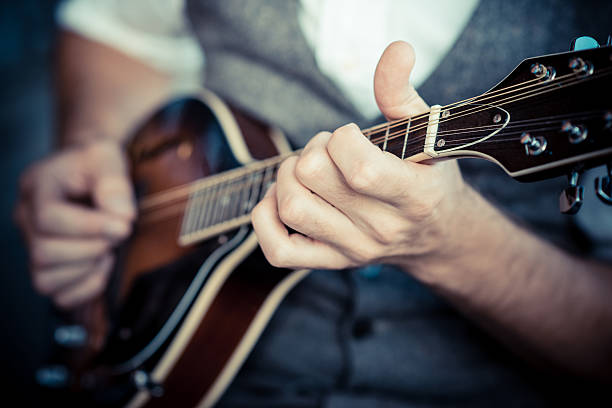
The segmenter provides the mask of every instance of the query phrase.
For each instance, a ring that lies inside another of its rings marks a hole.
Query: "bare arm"
[[[253,224],[264,253],[272,264],[280,267],[338,269],[379,262],[399,265],[449,299],[461,310],[515,350],[533,360],[612,382],[612,268],[565,253],[514,224],[462,181],[456,161],[440,162],[430,165],[408,162],[383,152],[367,140],[355,125],[346,125],[332,133],[322,132],[311,140],[300,155],[286,160],[279,169],[276,184],[253,211]],[[375,93],[381,111],[390,119],[397,119],[425,111],[427,106],[407,81],[414,62],[413,51],[404,43],[393,43],[384,53],[378,66],[375,79]],[[302,234],[290,233],[288,227]]]
[[[449,247],[445,257],[432,257],[426,260],[408,263],[412,273],[446,297],[460,309],[494,334],[503,342],[524,356],[579,373],[612,381],[612,267],[590,260],[577,258],[542,240],[510,221],[471,189],[466,189],[465,200],[456,206],[454,224],[448,225],[452,241],[445,242]]]
[[[134,125],[163,101],[169,95],[170,85],[170,77],[114,49],[68,31],[64,31],[60,34],[57,60],[58,135],[61,145],[79,144],[95,140],[106,139],[123,142],[129,131]]]
[[[61,32],[59,42],[57,70],[58,141],[62,149],[49,157],[31,166],[21,177],[20,196],[15,211],[15,217],[22,231],[29,249],[33,286],[42,294],[50,296],[59,307],[73,308],[86,302],[104,290],[114,259],[112,248],[129,235],[136,215],[136,208],[122,146],[132,128],[169,95],[170,79],[142,63],[106,46],[69,32]],[[93,206],[84,206],[79,198],[89,198]]]

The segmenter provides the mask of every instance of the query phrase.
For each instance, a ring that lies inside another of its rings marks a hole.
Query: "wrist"
[[[420,257],[409,257],[402,260],[401,267],[416,278],[430,285],[437,285],[442,281],[448,280],[448,275],[455,275],[463,270],[470,269],[476,263],[481,263],[491,258],[491,254],[499,250],[504,236],[507,236],[508,229],[517,228],[505,218],[502,213],[493,206],[469,185],[465,183],[451,199],[441,203],[440,214],[436,219],[440,233],[434,250]]]

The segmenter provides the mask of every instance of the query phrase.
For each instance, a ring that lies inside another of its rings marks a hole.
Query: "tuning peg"
[[[582,205],[584,192],[584,187],[578,184],[579,174],[577,171],[573,171],[568,177],[570,185],[561,192],[559,200],[560,210],[563,214],[576,214]]]
[[[608,205],[612,205],[612,163],[607,164],[607,175],[602,177],[595,177],[595,188],[596,194],[600,199],[603,202]]]
[[[587,36],[581,36],[573,39],[570,45],[570,51],[577,51],[595,48],[598,48],[599,46],[598,42],[594,38]]]

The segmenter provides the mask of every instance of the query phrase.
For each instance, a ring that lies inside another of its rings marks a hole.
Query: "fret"
[[[251,172],[244,179],[244,185],[243,183],[240,199],[239,214],[244,215],[248,213],[248,201],[249,195],[254,177],[255,172]]]
[[[260,187],[261,187],[260,180],[262,176],[261,170],[260,170],[255,173],[254,180],[250,193],[247,206],[247,212],[250,212],[256,204],[257,203],[257,199],[259,195]]]
[[[192,207],[195,212],[194,217],[192,223],[192,232],[199,229],[206,210],[207,200],[206,190],[199,189],[194,195],[194,202]]]
[[[236,187],[233,194],[232,199],[232,205],[231,209],[229,213],[229,218],[234,218],[238,216],[240,208],[241,201],[241,197],[244,189],[244,185],[246,181],[244,177],[239,177],[241,178],[236,179],[235,183]]]
[[[194,230],[193,226],[194,218],[194,198],[197,193],[197,191],[191,192],[187,201],[186,206],[185,212],[183,218],[181,229],[181,235],[189,234]]]
[[[205,228],[212,225],[212,220],[217,201],[215,198],[217,193],[219,189],[220,184],[216,184],[211,186],[208,195],[208,199],[205,205],[204,212],[202,217],[201,222],[198,222],[198,226],[200,229]],[[208,188],[203,191],[209,190]]]
[[[276,167],[281,163],[278,163],[271,166],[266,167],[262,181],[262,187],[259,196],[258,201],[261,201],[265,195],[268,189],[274,174],[276,174]]]
[[[233,218],[233,210],[235,206],[235,201],[237,201],[237,197],[240,186],[240,180],[239,179],[235,180],[232,180],[229,185],[229,193],[227,199],[227,203],[224,208],[223,222]]]
[[[232,187],[231,189],[232,180],[225,183],[225,186],[221,193],[219,194],[220,208],[217,220],[216,219],[215,224],[223,222],[227,220],[227,211],[231,203]]]
[[[404,138],[404,141],[402,149],[401,159],[403,160],[405,157],[406,148],[408,139],[411,122],[411,118],[408,118],[408,122],[406,126],[406,130]]]
[[[388,140],[391,124],[388,124],[386,129],[384,141],[382,149],[382,151],[386,151],[387,149]]]

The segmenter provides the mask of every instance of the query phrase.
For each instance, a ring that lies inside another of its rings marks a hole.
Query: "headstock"
[[[437,144],[433,147],[438,157],[451,156],[473,156],[485,158],[497,163],[511,176],[520,181],[532,181],[570,173],[570,187],[561,195],[562,206],[569,212],[577,211],[582,199],[582,190],[578,184],[578,174],[587,169],[612,161],[612,46],[609,45],[526,59],[495,87],[478,97],[442,108],[438,126]],[[612,202],[612,173],[598,182],[598,194],[602,200]]]

